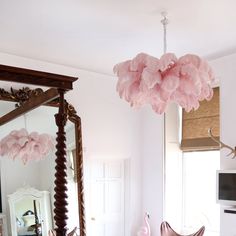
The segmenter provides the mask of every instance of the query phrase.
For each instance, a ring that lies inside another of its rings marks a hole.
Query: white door
[[[86,194],[87,204],[86,208],[87,212],[87,230],[88,236],[124,236],[124,164],[123,160],[115,160],[110,161],[106,160],[89,160],[85,166],[85,170],[88,174],[86,177],[85,183],[87,191]]]

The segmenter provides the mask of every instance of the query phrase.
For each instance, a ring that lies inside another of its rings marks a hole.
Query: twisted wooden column
[[[54,197],[55,199],[54,206],[55,206],[54,210],[55,216],[54,216],[56,227],[56,236],[65,236],[67,231],[66,227],[67,213],[68,212],[67,207],[68,203],[67,202],[67,196],[66,192],[68,187],[66,187],[67,183],[66,176],[67,178],[66,168],[67,170],[66,163],[66,142],[65,130],[64,128],[67,120],[67,116],[65,112],[64,97],[64,91],[59,89],[59,95],[60,93],[59,102],[59,109],[58,114],[55,115],[56,124],[58,127],[58,129],[56,141],[57,141],[56,148],[57,149],[56,154],[56,165],[55,170],[56,168],[55,178],[56,176],[55,183],[55,193]]]

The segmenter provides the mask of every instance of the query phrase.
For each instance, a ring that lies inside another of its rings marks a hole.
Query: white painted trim
[[[42,235],[47,235],[49,230],[52,229],[52,224],[51,209],[49,197],[49,192],[47,191],[40,191],[34,188],[28,187],[27,186],[19,189],[15,192],[12,194],[8,195],[8,200],[9,204],[10,214],[11,230],[12,236],[17,236],[17,235],[16,214],[14,206],[15,203],[26,197],[31,197],[33,201],[34,200],[40,201],[39,202],[41,209],[40,209],[42,216],[41,215],[42,221]]]

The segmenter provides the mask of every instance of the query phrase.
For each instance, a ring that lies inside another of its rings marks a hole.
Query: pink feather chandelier
[[[178,59],[174,53],[166,53],[166,27],[168,23],[168,19],[166,17],[166,13],[162,13],[163,19],[161,20],[164,30],[164,53],[159,59],[144,53],[140,53],[134,58],[115,65],[113,71],[118,76],[117,91],[122,99],[125,99],[133,107],[138,108],[143,106],[149,104],[156,113],[161,114],[166,110],[168,104],[174,102],[178,104],[188,112],[199,108],[199,101],[212,99],[213,93],[212,85],[215,79],[212,70],[207,61],[196,55],[191,54],[187,54],[179,58]]]
[[[23,161],[25,165],[28,161],[33,160],[38,161],[44,159],[54,148],[54,140],[50,135],[46,134],[40,134],[36,132],[28,133],[26,129],[22,127],[22,129],[13,131],[5,137],[0,141],[0,155],[2,156],[6,156],[11,159],[16,160],[14,159],[19,159]]]

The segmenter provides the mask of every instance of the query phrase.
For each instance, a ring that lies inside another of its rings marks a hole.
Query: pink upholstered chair
[[[160,229],[161,233],[161,236],[183,236],[185,235],[181,235],[175,232],[170,226],[167,222],[162,222]],[[195,233],[188,235],[185,236],[203,236],[205,229],[204,225],[203,227],[202,227]]]

